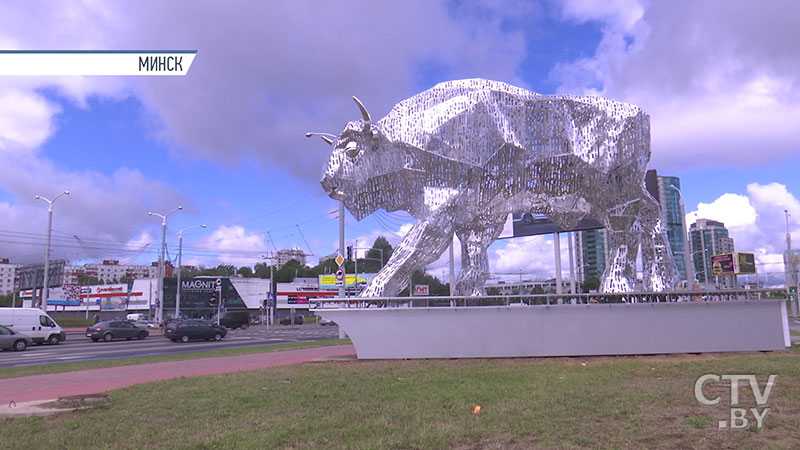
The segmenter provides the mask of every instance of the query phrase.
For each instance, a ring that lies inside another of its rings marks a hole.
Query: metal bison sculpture
[[[405,210],[417,220],[398,246],[387,263],[360,295],[365,297],[395,296],[406,286],[412,272],[435,261],[449,245],[454,233],[461,243],[461,271],[457,278],[454,295],[482,295],[489,272],[487,248],[498,238],[510,213],[543,213],[563,229],[573,228],[585,215],[601,221],[608,232],[609,262],[600,282],[602,292],[630,292],[635,285],[635,258],[641,244],[645,290],[660,291],[671,288],[677,273],[664,229],[661,208],[644,188],[644,176],[650,153],[648,115],[636,106],[596,97],[560,95],[544,96],[500,82],[477,79],[444,82],[399,103],[383,118],[374,122],[364,105],[354,97],[363,119],[349,122],[338,136],[322,136],[333,147],[321,180],[322,188],[341,201],[358,221],[380,208],[388,211]]]

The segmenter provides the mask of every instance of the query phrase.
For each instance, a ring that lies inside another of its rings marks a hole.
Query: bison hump
[[[641,109],[633,105],[595,97],[559,95],[545,96],[501,82],[479,79],[468,79],[444,82],[397,104],[378,124],[388,138],[458,162],[482,167],[505,145],[513,145],[526,152],[531,160],[547,159],[557,156],[576,155],[592,166],[611,167],[623,161],[642,161],[645,165],[649,159],[649,119]]]

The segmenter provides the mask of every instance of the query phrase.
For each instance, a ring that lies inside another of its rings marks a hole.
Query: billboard
[[[603,224],[596,219],[589,217],[585,217],[573,228],[569,230],[565,230],[554,223],[544,214],[530,213],[516,213],[512,215],[513,237],[527,236],[545,234],[550,234],[560,232],[588,230],[604,228]]]
[[[755,258],[753,253],[746,253],[736,252],[717,255],[712,255],[711,259],[712,265],[712,275],[717,276],[744,274],[756,274]]]
[[[36,264],[25,265],[17,268],[17,273],[19,277],[19,289],[23,290],[28,289],[33,289],[42,286],[44,275],[44,263]],[[60,287],[63,283],[63,275],[66,260],[55,260],[49,262],[48,271],[48,283],[49,287]]]
[[[736,252],[737,257],[738,269],[737,273],[742,274],[756,274],[756,268],[754,254],[752,253],[740,253]]]
[[[413,290],[413,296],[429,296],[429,285],[423,285],[419,284],[421,285],[414,285]]]
[[[336,275],[332,274],[327,274],[323,275],[319,275],[319,289],[338,289]],[[358,282],[360,287],[366,286],[376,274],[372,273],[360,273],[358,276]],[[355,285],[355,274],[345,274],[345,287],[351,287]]]
[[[722,254],[720,255],[712,255],[711,259],[712,271],[712,276],[734,275],[736,274],[735,259],[733,254]]]

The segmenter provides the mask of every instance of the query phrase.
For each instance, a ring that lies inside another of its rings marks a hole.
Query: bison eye
[[[351,141],[345,147],[345,151],[348,157],[353,158],[354,158],[359,154],[359,150],[357,146],[357,142]]]

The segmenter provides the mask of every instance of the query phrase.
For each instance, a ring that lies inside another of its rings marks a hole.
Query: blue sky
[[[800,33],[789,18],[798,16],[797,2],[707,1],[475,1],[343,2],[174,2],[100,3],[88,1],[16,2],[0,4],[0,49],[131,49],[198,50],[195,61],[187,77],[0,77],[0,256],[22,264],[42,260],[47,206],[33,196],[52,197],[67,188],[72,193],[55,204],[53,255],[84,263],[103,257],[143,263],[153,261],[160,239],[160,222],[146,212],[166,212],[180,204],[186,209],[169,217],[168,243],[174,256],[177,230],[204,222],[209,228],[185,233],[185,262],[211,266],[221,263],[252,265],[263,252],[296,246],[317,256],[334,252],[337,239],[336,203],[325,196],[317,181],[330,149],[317,138],[304,138],[305,131],[337,132],[359,114],[350,97],[359,96],[375,118],[384,116],[397,102],[444,80],[477,77],[496,79],[539,92],[601,95],[642,106],[651,116],[652,146],[651,168],[681,179],[688,214],[726,222],[740,251],[755,251],[764,270],[777,271],[786,231],[783,210],[788,209],[794,241],[800,243],[800,185],[796,176],[800,163],[800,55],[795,45]],[[493,272],[553,276],[552,238],[546,236],[497,242],[489,259]],[[396,243],[411,221],[404,213],[381,213],[357,223],[348,213],[347,241],[368,245],[381,233]],[[445,263],[438,261],[430,269],[439,276]],[[90,248],[81,247],[72,235],[80,237]]]

